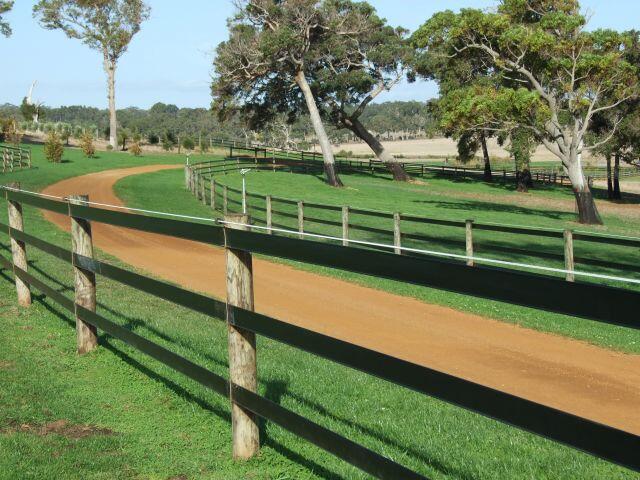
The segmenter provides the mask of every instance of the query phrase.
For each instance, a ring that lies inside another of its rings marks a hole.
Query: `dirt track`
[[[256,307],[260,312],[304,327],[455,375],[635,433],[640,435],[640,356],[621,354],[558,336],[537,332],[474,315],[355,285],[336,279],[321,276],[258,259],[254,262]],[[224,254],[221,249],[192,242],[98,224],[94,224],[94,239],[98,247],[130,264],[191,289],[224,298],[225,292]],[[169,166],[146,166],[97,173],[66,180],[49,187],[44,192],[48,194],[63,195],[89,193],[92,201],[123,205],[113,192],[113,185],[122,177],[176,167]],[[48,213],[46,217],[67,230],[70,226],[67,218]]]

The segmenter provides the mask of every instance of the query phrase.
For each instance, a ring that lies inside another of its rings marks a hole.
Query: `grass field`
[[[45,297],[37,294],[30,310],[17,308],[10,272],[0,272],[0,416],[0,479],[235,479],[366,478],[358,471],[272,425],[263,425],[261,456],[248,462],[231,462],[229,402],[108,336],[101,336],[102,348],[84,357],[76,356],[73,319]],[[260,390],[267,397],[435,479],[565,479],[584,478],[635,479],[633,473],[547,441],[262,338],[258,341]],[[220,321],[192,313],[99,277],[98,282],[99,313],[217,373],[227,376],[226,326]],[[640,349],[627,330],[519,309],[503,310],[498,304],[455,297],[458,307],[511,317],[509,321],[540,322],[540,328],[554,328],[598,343],[636,352]],[[117,153],[105,154],[98,160],[85,160],[75,152],[68,152],[69,163],[47,165],[35,149],[36,170],[5,175],[4,181],[20,180],[26,188],[37,189],[60,179],[93,171],[137,165],[143,162],[176,163],[180,158],[164,156],[137,159]],[[132,177],[119,185],[119,194],[138,205],[206,215],[205,208],[182,189],[182,172],[166,176],[157,174]],[[70,266],[29,248],[30,272],[69,295],[73,277]],[[45,221],[39,211],[25,207],[26,232],[67,248],[71,238]],[[426,289],[407,289],[390,281],[376,286],[444,303],[446,295]],[[7,256],[8,237],[0,236],[2,254]],[[0,221],[6,222],[6,208],[1,208]]]

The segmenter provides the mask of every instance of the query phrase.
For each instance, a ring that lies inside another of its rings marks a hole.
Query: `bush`
[[[129,152],[133,155],[137,157],[141,156],[142,152],[142,150],[139,142],[133,142],[129,147]]]
[[[195,141],[190,137],[185,137],[182,142],[182,147],[186,150],[190,151],[194,150],[195,146]]]
[[[80,146],[86,158],[93,158],[95,155],[95,148],[93,135],[88,131],[80,136]]]
[[[200,141],[199,148],[200,154],[203,154],[207,152],[209,148],[209,145],[206,139],[201,139]]]
[[[162,140],[162,147],[165,151],[169,151],[173,149],[176,143],[175,138],[171,133],[167,132],[162,136],[161,142]]]
[[[157,145],[159,142],[160,144],[160,138],[158,135],[154,134],[150,134],[147,136],[147,140],[150,145]]]
[[[108,150],[106,151],[111,151],[113,150],[113,146],[110,144],[108,144],[106,148]]]
[[[58,134],[54,131],[50,131],[47,136],[44,146],[44,150],[45,156],[50,162],[59,163],[61,162],[64,152],[64,148],[61,140]]]

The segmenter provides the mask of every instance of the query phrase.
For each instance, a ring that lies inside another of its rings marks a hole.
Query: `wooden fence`
[[[303,162],[309,161],[316,162],[322,161],[322,154],[317,152],[285,149],[258,144],[246,141],[218,139],[210,139],[211,146],[227,149],[229,153],[228,158],[259,159],[263,162],[268,159],[273,160],[289,160]],[[427,173],[458,177],[484,179],[484,169],[451,165],[432,165],[416,162],[401,162],[402,167],[411,175],[422,177]],[[531,169],[532,180],[546,184],[556,184],[562,186],[571,186],[570,178],[557,168],[539,167],[534,165]],[[342,165],[359,166],[362,171],[371,171],[372,165],[377,171],[386,172],[387,170],[382,163],[375,159],[361,160],[336,155],[336,163]],[[594,180],[607,178],[607,172],[605,167],[591,167],[585,169],[585,174],[588,184],[592,185]],[[517,171],[501,168],[493,169],[493,178],[499,181],[516,181]],[[633,166],[620,169],[619,177],[640,176],[640,166]],[[242,155],[236,154],[243,151]]]
[[[6,145],[0,145],[0,153],[2,156],[2,172],[13,171],[19,169],[31,168],[31,150],[19,147],[15,147]]]
[[[283,223],[287,220],[296,222],[294,228],[301,233],[326,234],[331,229],[341,232],[344,245],[349,245],[353,231],[392,239],[396,253],[402,253],[401,247],[409,245],[416,248],[430,249],[437,245],[450,250],[462,250],[470,258],[480,250],[493,256],[503,254],[541,259],[564,265],[566,279],[572,282],[575,277],[573,271],[577,265],[605,268],[640,275],[640,265],[632,261],[640,246],[640,238],[594,234],[579,231],[483,223],[471,219],[463,220],[440,219],[389,211],[385,212],[347,206],[322,204],[248,192],[227,186],[216,180],[216,176],[248,167],[262,169],[298,169],[311,167],[298,165],[231,162],[206,162],[185,166],[185,184],[202,203],[223,214],[249,212],[255,223],[267,227],[267,233],[292,227]],[[496,240],[476,242],[476,232],[494,232],[517,235],[522,238],[556,239],[563,244],[557,246],[558,250],[517,248],[509,243]],[[613,246],[630,248],[621,251],[624,257],[631,258],[631,262],[605,260],[588,254],[575,255],[574,242],[579,242],[583,245],[606,245],[608,250]],[[450,227],[459,234],[437,236],[432,229],[437,226]],[[328,213],[323,219],[307,213],[305,207]],[[295,207],[295,212],[285,211],[277,205],[288,206],[290,210]],[[235,200],[231,198],[231,194],[236,196]],[[315,228],[308,228],[311,223]],[[355,216],[362,220],[356,221]]]
[[[0,265],[14,274],[20,302],[25,305],[31,304],[30,288],[35,288],[77,317],[78,351],[83,352],[98,347],[97,331],[101,330],[231,400],[234,455],[242,459],[255,455],[260,445],[255,420],[259,417],[274,423],[370,474],[381,479],[421,479],[425,477],[258,394],[256,366],[255,336],[260,335],[460,407],[564,444],[640,472],[640,436],[583,418],[457,377],[342,341],[253,312],[252,255],[259,254],[286,259],[545,310],[640,330],[640,318],[637,314],[640,292],[552,278],[495,268],[469,267],[463,263],[394,254],[292,238],[260,234],[243,229],[248,219],[241,216],[230,217],[224,225],[211,225],[90,207],[86,197],[71,197],[64,202],[5,187],[9,211],[9,225],[0,225],[11,239],[13,259],[0,257]],[[229,379],[222,377],[119,325],[96,313],[96,274],[227,323],[229,335]],[[194,241],[227,249],[227,303],[94,259],[92,254],[91,221]],[[22,214],[25,205],[68,216],[72,227],[72,251],[50,243],[25,232]],[[28,272],[26,244],[68,263],[75,272],[75,299],[71,298]]]

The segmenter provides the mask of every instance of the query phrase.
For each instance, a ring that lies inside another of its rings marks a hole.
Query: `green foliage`
[[[171,150],[176,146],[177,142],[176,138],[173,134],[172,132],[166,131],[165,131],[161,139],[162,148],[166,151],[170,151]]]
[[[134,142],[130,145],[129,149],[129,153],[136,157],[140,157],[142,153],[142,149],[139,142]]]
[[[14,2],[13,0],[0,0],[0,35],[8,37],[13,33],[7,21],[3,20],[2,14],[9,12],[13,8]]]
[[[50,131],[47,135],[46,140],[44,146],[44,150],[45,158],[49,161],[55,163],[59,163],[62,161],[62,157],[64,153],[64,148],[61,140],[59,135],[54,131]]]
[[[127,129],[120,129],[118,132],[117,139],[117,143],[122,146],[121,147],[122,151],[125,151],[127,142],[132,136],[131,132]]]
[[[33,118],[37,111],[37,107],[35,105],[28,103],[27,98],[28,97],[24,97],[20,106],[20,110],[21,114],[25,121],[32,122]]]
[[[195,141],[192,137],[186,136],[182,141],[182,146],[185,150],[192,151],[195,149]]]
[[[106,62],[117,63],[117,61],[126,50],[134,35],[139,32],[142,23],[149,17],[150,9],[142,0],[111,0],[89,1],[67,0],[39,0],[33,8],[34,15],[43,27],[50,30],[57,29],[61,30],[70,38],[79,39],[91,48],[99,51],[104,54]]]
[[[95,148],[93,135],[89,130],[80,136],[80,147],[84,154],[88,158],[94,158],[96,149]]]

